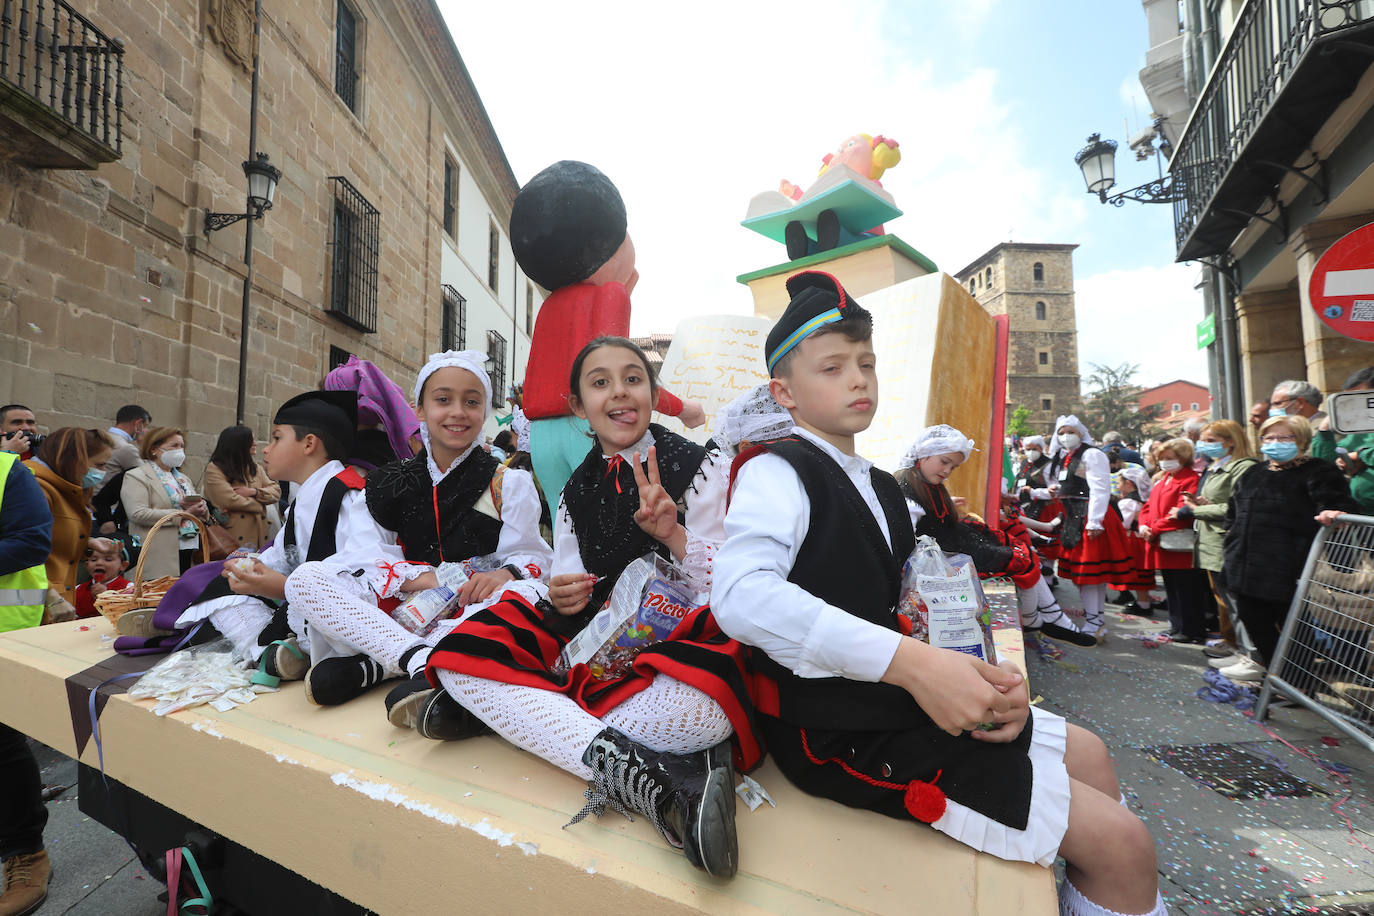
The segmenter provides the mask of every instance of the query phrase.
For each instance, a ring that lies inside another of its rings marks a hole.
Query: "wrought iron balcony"
[[[1277,183],[1288,172],[1296,172],[1313,184],[1321,184],[1320,164],[1297,162],[1317,131],[1354,88],[1372,59],[1370,49],[1374,44],[1374,4],[1365,0],[1251,0],[1245,5],[1180,138],[1169,168],[1179,200],[1173,204],[1178,261],[1203,258],[1223,253],[1252,218],[1260,218],[1287,234],[1284,210],[1273,197]]]
[[[122,74],[123,44],[105,33],[62,0],[0,0],[0,135],[0,147],[7,157],[29,165],[57,168],[95,168],[99,163],[117,160],[122,154],[123,79]]]

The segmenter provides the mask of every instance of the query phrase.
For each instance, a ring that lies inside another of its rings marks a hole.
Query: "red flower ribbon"
[[[384,569],[387,573],[387,578],[379,594],[385,595],[390,587],[393,581],[402,578],[401,574],[395,570],[396,563],[383,561],[377,564],[379,569]]]
[[[608,459],[608,466],[605,476],[615,475],[615,482],[617,493],[622,493],[622,486],[618,474],[619,468],[626,463],[620,454],[617,454]]]

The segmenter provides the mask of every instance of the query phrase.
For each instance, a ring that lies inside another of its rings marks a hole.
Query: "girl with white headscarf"
[[[932,536],[946,552],[968,554],[982,578],[1000,575],[1010,576],[1017,588],[1019,613],[1023,629],[1084,646],[1095,645],[1096,639],[1081,632],[1072,620],[1064,615],[1042,575],[1028,535],[1014,508],[1006,526],[995,530],[972,518],[960,519],[955,502],[945,486],[945,479],[969,457],[975,442],[948,425],[941,424],[923,429],[904,455],[894,476],[908,503],[916,534]]]
[[[1086,632],[1105,637],[1104,605],[1108,584],[1128,575],[1132,568],[1129,540],[1118,511],[1111,503],[1111,481],[1109,461],[1105,453],[1097,448],[1089,431],[1075,415],[1057,418],[1050,453],[1054,463],[1044,495],[1062,500],[1066,517],[1060,536],[1059,572],[1078,586],[1084,605]]]
[[[1123,613],[1149,618],[1153,616],[1151,590],[1155,588],[1155,574],[1146,557],[1145,542],[1137,537],[1128,537],[1132,571],[1110,583],[1110,588],[1124,593],[1120,602]],[[1140,512],[1150,494],[1152,483],[1149,473],[1141,466],[1127,463],[1113,477],[1120,495],[1115,501],[1128,534],[1135,530]]]
[[[411,458],[381,467],[369,475],[365,495],[368,509],[390,543],[402,546],[404,562],[379,564],[389,572],[381,592],[374,592],[352,567],[329,561],[302,564],[288,579],[286,591],[292,609],[306,620],[310,668],[305,673],[307,697],[318,705],[335,705],[357,696],[386,677],[411,677],[387,697],[388,716],[394,724],[434,734],[441,726],[453,730],[481,728],[441,691],[432,691],[422,675],[431,647],[463,618],[493,602],[511,588],[534,601],[543,597],[553,552],[539,534],[540,501],[530,472],[506,469],[481,447],[483,426],[493,398],[483,352],[470,350],[435,353],[419,374],[414,391],[423,449]],[[462,564],[469,577],[458,593],[459,613],[422,637],[401,626],[389,613],[412,593],[439,586],[435,570],[441,564]]]

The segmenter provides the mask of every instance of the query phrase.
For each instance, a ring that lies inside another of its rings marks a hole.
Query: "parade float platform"
[[[190,840],[216,899],[260,916],[276,913],[617,912],[688,913],[820,913],[1054,914],[1057,908],[1052,871],[979,854],[926,828],[802,795],[768,762],[753,774],[776,801],[777,808],[737,806],[741,870],[731,882],[706,877],[662,841],[643,817],[631,824],[614,813],[562,830],[583,802],[581,781],[493,737],[441,744],[389,726],[383,715],[382,688],[339,708],[309,706],[299,683],[222,714],[205,706],[163,717],[112,687],[99,719],[104,775],[100,774],[96,742],[76,737],[90,727],[85,708],[92,688],[121,671],[143,670],[157,660],[113,657],[108,623],[99,620],[0,633],[4,688],[0,693],[0,720],[80,760],[80,806],[84,812],[130,839],[147,861]],[[1022,662],[1020,631],[998,630],[998,647],[1003,657]]]

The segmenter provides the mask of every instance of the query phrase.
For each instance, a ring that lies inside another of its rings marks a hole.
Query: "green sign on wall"
[[[1197,343],[1197,349],[1204,349],[1215,342],[1216,334],[1215,315],[1209,315],[1196,325]]]

